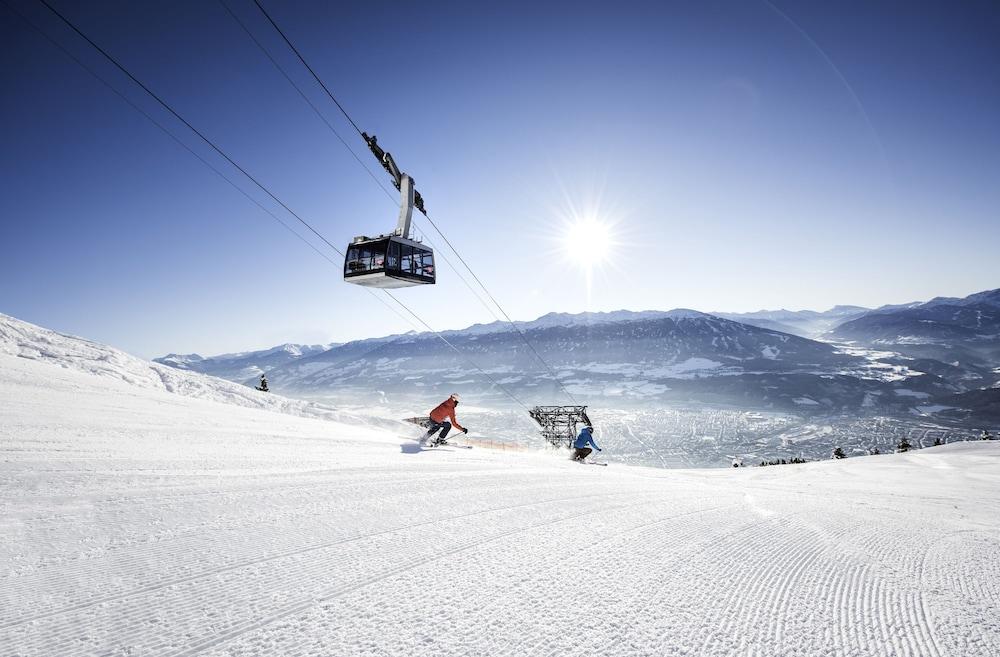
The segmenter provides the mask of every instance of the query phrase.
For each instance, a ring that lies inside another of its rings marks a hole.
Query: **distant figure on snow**
[[[593,440],[593,427],[588,425],[583,428],[574,443],[574,452],[571,460],[583,462],[585,458],[591,454],[593,450],[588,446],[591,446],[598,451],[602,451]]]
[[[268,384],[265,374],[260,374],[260,380],[259,384],[256,388],[257,390],[265,392],[269,392]]]
[[[423,446],[440,431],[440,434],[432,444],[438,445],[446,443],[447,436],[453,426],[464,433],[468,434],[468,429],[461,426],[455,416],[455,409],[459,402],[459,396],[456,392],[430,412],[430,425],[427,432],[420,438],[420,445]]]

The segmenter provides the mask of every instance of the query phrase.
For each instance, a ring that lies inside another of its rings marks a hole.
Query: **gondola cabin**
[[[423,200],[416,192],[412,178],[398,169],[390,155],[377,146],[376,139],[362,133],[374,153],[393,177],[394,182],[401,194],[400,210],[396,230],[389,234],[376,237],[358,236],[347,247],[344,266],[344,278],[345,282],[371,287],[384,288],[401,288],[435,283],[436,273],[432,249],[410,238],[412,211],[415,205],[423,212]]]
[[[388,288],[396,288],[435,283],[435,272],[434,259],[432,250],[412,240],[395,235],[372,238],[360,235],[348,246],[344,269],[344,281],[369,287]]]

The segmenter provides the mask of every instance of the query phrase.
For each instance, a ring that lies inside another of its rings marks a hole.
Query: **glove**
[[[597,448],[597,451],[604,451],[600,448]]]
[[[463,435],[464,434],[468,434],[468,428],[462,428]]]

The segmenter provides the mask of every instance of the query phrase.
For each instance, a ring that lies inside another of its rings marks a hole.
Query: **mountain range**
[[[328,346],[283,345],[271,350],[206,358],[170,355],[157,362],[250,383],[265,371],[274,389],[299,397],[325,399],[433,399],[459,390],[496,404],[598,403],[619,406],[658,404],[706,404],[815,413],[865,412],[928,413],[957,419],[1000,412],[1000,289],[961,298],[937,298],[927,302],[869,309],[840,305],[825,312],[781,310],[742,314],[710,314],[689,310],[566,314],[553,312],[530,322],[496,322],[443,333],[407,333]]]
[[[262,350],[230,353],[209,357],[204,357],[198,354],[176,354],[172,353],[153,360],[159,363],[180,369],[209,374],[234,381],[243,382],[256,379],[259,375],[300,359],[318,355],[340,345],[338,343],[314,345],[307,345],[288,343]]]
[[[869,309],[858,306],[836,306],[826,311],[820,312],[810,310],[792,311],[782,309],[774,311],[764,310],[747,313],[712,313],[718,316],[744,323],[810,338],[819,337],[834,327],[844,322],[864,315]]]

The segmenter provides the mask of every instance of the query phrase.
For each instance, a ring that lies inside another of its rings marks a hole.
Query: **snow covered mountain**
[[[1000,308],[1000,289],[995,289],[975,293],[963,298],[951,297],[936,297],[926,302],[915,302],[908,304],[882,306],[874,311],[879,312],[893,310],[901,310],[920,307],[928,307],[938,305],[961,306],[968,306],[982,304]]]
[[[231,353],[208,357],[203,357],[198,354],[169,354],[153,361],[176,368],[208,374],[239,382],[248,383],[254,381],[262,374],[297,360],[319,354],[339,345],[337,343],[321,345],[306,345],[288,343],[264,350]]]
[[[780,467],[669,471],[620,465],[620,442],[603,442],[609,468],[574,464],[557,451],[413,450],[415,435],[309,415],[315,408],[209,377],[135,359],[114,349],[0,316],[0,627],[0,654],[24,657],[140,656],[325,657],[333,655],[634,657],[638,655],[888,655],[986,657],[1000,654],[1000,442],[960,443],[913,452]],[[580,610],[590,610],[592,622],[580,629]],[[744,352],[758,345],[743,337]]]
[[[623,310],[607,312],[562,313],[552,312],[530,321],[516,321],[512,323],[523,331],[545,328],[559,327],[592,326],[600,324],[656,319],[671,318],[676,319],[703,316],[704,313],[687,309],[676,309],[667,311],[633,311]],[[511,322],[497,321],[486,324],[477,324],[459,331],[446,331],[444,335],[480,335],[489,333],[506,332],[511,330]]]
[[[963,299],[937,298],[921,304],[875,310],[838,326],[828,334],[828,338],[896,352],[914,359],[932,360],[960,369],[965,389],[991,384],[998,379],[994,372],[1000,365],[1000,289],[975,294]]]
[[[273,388],[297,397],[347,403],[400,401],[422,405],[460,388],[494,404],[512,404],[512,396],[529,404],[567,403],[572,397],[619,408],[646,404],[731,406],[751,410],[782,410],[816,414],[862,410],[893,415],[934,412],[963,422],[974,417],[992,418],[991,407],[977,391],[1000,385],[1000,350],[997,340],[998,291],[987,291],[962,299],[939,298],[926,302],[867,310],[857,306],[837,306],[827,311],[765,311],[721,317],[691,310],[591,313],[550,313],[530,322],[481,324],[442,333],[448,344],[432,333],[411,333],[354,341],[324,350],[281,347],[247,354],[230,354],[208,359],[173,355],[156,360],[169,366],[213,373],[241,383],[253,383],[259,371],[267,371]],[[798,334],[815,334],[833,325],[820,342]],[[551,372],[536,358],[535,351],[553,368]]]
[[[969,345],[976,343],[987,345],[991,342],[996,346],[1000,341],[1000,307],[984,304],[970,304],[956,305],[940,303],[921,305],[913,308],[869,313],[859,318],[845,323],[833,330],[830,335],[835,338],[861,341],[875,345],[890,345],[953,344]]]
[[[694,311],[686,310],[661,313],[614,313],[583,316],[549,315],[521,326],[524,336],[507,326],[496,325],[446,333],[448,345],[433,334],[412,334],[350,343],[273,370],[268,377],[275,388],[297,396],[355,399],[412,398],[431,400],[461,388],[499,404],[510,403],[503,390],[534,404],[563,403],[568,399],[555,381],[552,372],[571,394],[595,403],[626,405],[657,403],[702,403],[738,405],[742,407],[823,410],[855,408],[876,402],[894,407],[905,401],[891,394],[891,388],[915,373],[902,366],[874,363],[864,355],[846,352],[835,346]],[[926,376],[916,383],[923,390],[942,384],[937,376]],[[549,373],[535,355],[536,351],[554,371]]]
[[[443,333],[447,344],[432,333],[410,333],[350,342],[316,353],[289,356],[283,348],[200,360],[168,357],[157,360],[167,365],[209,372],[248,384],[265,362],[272,388],[297,397],[330,400],[338,403],[412,401],[422,405],[460,388],[499,405],[512,403],[511,395],[530,404],[565,403],[570,400],[556,379],[575,397],[617,407],[652,403],[729,405],[747,409],[782,409],[809,413],[867,409],[895,414],[910,412],[915,401],[932,408],[932,401],[968,391],[991,372],[880,348],[848,348],[691,310],[553,314],[517,324],[518,331],[501,321]],[[774,311],[755,321],[765,324],[781,321],[831,321],[856,316],[859,307],[841,305],[824,313]],[[551,373],[536,357],[535,351],[554,369]]]
[[[790,371],[832,363],[847,364],[852,358],[839,354],[833,347],[691,311],[666,313],[605,316],[548,315],[520,327],[531,346],[508,325],[475,326],[467,330],[446,332],[447,339],[459,353],[432,334],[414,334],[348,344],[275,370],[271,377],[275,385],[302,391],[345,385],[382,388],[446,386],[463,382],[489,388],[491,384],[487,374],[511,388],[552,386],[551,375],[532,353],[532,346],[568,385],[600,394],[619,394],[605,386],[626,387],[633,378],[647,383],[666,378],[688,380],[704,376],[735,375],[747,370]],[[467,354],[486,374],[473,367],[462,354]],[[655,390],[635,391],[638,396],[655,395]]]

